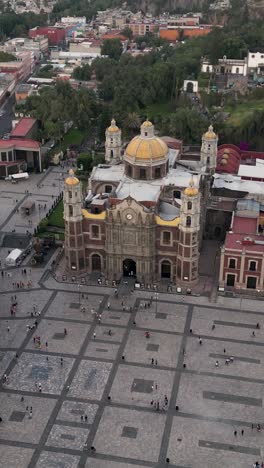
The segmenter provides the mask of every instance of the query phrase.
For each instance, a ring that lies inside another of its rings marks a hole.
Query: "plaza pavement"
[[[171,294],[160,294],[158,301],[151,301],[151,292],[139,291],[116,299],[112,288],[83,285],[79,294],[76,284],[59,282],[41,269],[31,270],[32,287],[26,291],[12,289],[12,278],[0,279],[0,327],[1,331],[0,362],[1,375],[8,374],[8,384],[2,381],[0,411],[3,421],[0,425],[0,459],[2,468],[91,468],[158,468],[170,466],[176,468],[250,468],[256,460],[264,461],[264,413],[263,403],[264,365],[264,319],[261,301],[236,300],[221,298],[212,306],[205,297],[178,296]],[[10,317],[11,298],[15,294],[18,303],[16,317]],[[26,331],[28,326],[38,319],[37,330]],[[41,348],[32,340],[37,334],[41,339]],[[250,426],[259,423],[263,428],[260,432]],[[34,304],[40,314],[31,318]],[[168,408],[162,409],[165,394],[168,399]],[[232,355],[234,362],[226,365],[224,360]],[[155,410],[152,401],[160,403],[160,411]],[[144,336],[146,330],[150,331],[150,339]],[[94,312],[102,315],[100,323]],[[203,339],[203,345],[199,345],[199,336]],[[95,447],[96,453],[90,451],[91,445]],[[215,367],[215,360],[219,360],[219,367]],[[122,300],[127,308],[123,312]],[[14,275],[20,276],[20,269]],[[143,306],[150,301],[150,307]]]

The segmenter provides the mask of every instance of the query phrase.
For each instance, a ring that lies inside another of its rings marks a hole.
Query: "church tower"
[[[113,118],[111,121],[111,125],[107,128],[105,134],[106,138],[105,143],[105,158],[106,162],[111,163],[115,163],[121,161],[121,149],[122,145],[121,136],[121,131],[118,126],[117,128],[116,122]]]
[[[78,178],[74,176],[73,170],[71,169],[68,176],[65,181],[63,201],[64,205],[65,236],[65,255],[67,268],[70,270],[79,272],[85,269],[85,256],[84,239],[82,225],[82,191],[80,182]]]
[[[182,197],[182,202],[180,214],[179,235],[179,247],[177,259],[177,277],[179,281],[189,283],[195,282],[198,278],[199,247],[200,214],[200,195],[198,189],[194,185],[193,179],[191,180],[188,187],[184,190]]]
[[[205,171],[211,174],[215,172],[215,170],[217,163],[217,156],[218,138],[217,134],[213,131],[213,127],[214,126],[210,125],[207,132],[203,134],[202,139],[202,143],[200,157],[201,166],[207,169]]]

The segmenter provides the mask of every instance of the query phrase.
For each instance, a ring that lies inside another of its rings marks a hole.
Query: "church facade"
[[[199,253],[202,237],[203,215],[205,204],[204,197],[206,184],[215,168],[217,153],[217,137],[211,126],[203,136],[200,160],[192,167],[182,164],[180,151],[168,147],[164,139],[157,137],[154,132],[154,125],[147,120],[142,124],[140,134],[131,140],[122,155],[122,145],[121,132],[113,119],[106,132],[106,163],[94,168],[88,183],[88,194],[84,199],[79,179],[71,172],[65,181],[64,195],[65,253],[67,268],[72,271],[83,273],[101,272],[108,280],[117,280],[124,276],[134,276],[139,281],[146,284],[152,284],[164,278],[178,284],[184,283],[191,284],[198,279]]]

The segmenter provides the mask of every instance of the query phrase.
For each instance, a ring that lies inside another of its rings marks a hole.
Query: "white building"
[[[207,73],[211,73],[213,72],[221,74],[225,74],[238,75],[247,76],[248,69],[247,62],[247,57],[243,60],[235,59],[228,59],[225,55],[223,58],[218,60],[218,65],[212,65],[207,59],[203,59],[201,69],[202,72]]]
[[[256,70],[260,65],[264,66],[264,52],[248,52],[247,61],[248,73],[254,73]]]
[[[61,19],[61,23],[66,24],[77,24],[85,26],[86,24],[86,18],[85,16],[81,17],[74,17],[69,16],[65,17],[62,17]]]

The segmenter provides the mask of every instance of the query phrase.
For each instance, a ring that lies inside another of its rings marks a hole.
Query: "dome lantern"
[[[73,169],[70,169],[69,172],[69,176],[66,178],[65,183],[65,184],[70,186],[74,185],[78,185],[79,184],[79,180],[74,174],[74,173]]]

